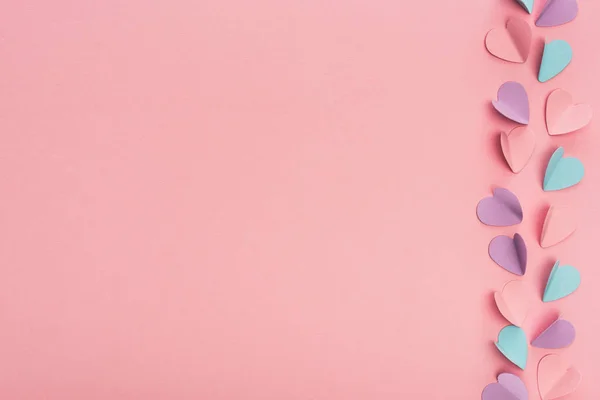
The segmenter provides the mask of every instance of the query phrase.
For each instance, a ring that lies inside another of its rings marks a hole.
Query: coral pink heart
[[[575,131],[584,127],[591,121],[593,112],[590,104],[573,104],[572,97],[567,91],[561,89],[557,89],[548,96],[546,107],[546,123],[548,131],[550,135],[560,135]]]
[[[521,327],[527,316],[531,305],[531,296],[526,286],[523,282],[514,280],[507,283],[504,287],[501,292],[494,292],[494,298],[498,309],[507,321],[516,326]]]
[[[548,211],[543,226],[540,240],[540,244],[542,248],[550,247],[561,242],[574,233],[577,227],[577,219],[574,210],[569,207],[563,206],[553,206]]]
[[[507,21],[505,29],[493,29],[488,32],[485,39],[485,44],[488,51],[493,55],[504,60],[517,63],[523,63],[527,60],[530,50],[532,35],[531,28],[527,22],[521,19],[516,18],[512,18]]]
[[[533,131],[527,127],[516,127],[508,133],[502,132],[500,138],[501,146],[503,154],[511,170],[515,173],[520,172],[526,165],[530,159],[535,148],[535,135]]]
[[[581,381],[581,374],[577,369],[571,366],[568,362],[558,355],[554,354],[550,354],[541,359],[538,365],[538,387],[542,400],[550,400],[562,397],[574,392]]]

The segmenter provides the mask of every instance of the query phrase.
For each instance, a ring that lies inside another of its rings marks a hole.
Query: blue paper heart
[[[520,328],[514,325],[510,325],[503,328],[499,333],[497,342],[495,344],[499,351],[511,362],[523,370],[525,369],[527,361],[528,349],[528,344],[525,332]]]
[[[579,159],[572,157],[563,158],[564,152],[564,148],[560,147],[552,154],[547,167],[544,179],[543,186],[543,191],[555,191],[567,188],[575,185],[583,179],[584,173],[584,167],[582,163]]]
[[[565,69],[572,59],[572,48],[565,40],[555,40],[545,45],[538,77],[539,82],[545,82],[556,76]]]
[[[543,297],[543,302],[548,302],[557,300],[567,296],[574,292],[579,286],[581,282],[581,277],[579,272],[575,267],[566,265],[564,266],[559,266],[559,261],[557,261],[553,267],[549,277]]]
[[[516,0],[518,4],[520,4],[530,15],[533,9],[534,0]]]

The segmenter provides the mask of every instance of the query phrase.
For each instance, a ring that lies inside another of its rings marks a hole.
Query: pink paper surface
[[[533,28],[533,45],[527,64],[508,64],[488,54],[483,43],[486,33],[513,15],[532,21],[544,5],[537,1],[531,17],[511,0],[408,2],[404,1],[158,0],[3,1],[0,30],[0,398],[30,400],[112,399],[309,400],[476,399],[499,372],[516,372],[492,345],[505,321],[495,309],[492,293],[510,277],[486,255],[490,239],[519,232],[530,245],[526,280],[540,298],[548,272],[557,257],[579,267],[585,280],[579,290],[556,305],[538,305],[523,326],[530,341],[543,323],[536,321],[556,306],[577,328],[577,341],[562,353],[582,372],[583,381],[570,400],[599,398],[600,321],[594,308],[600,301],[597,240],[600,230],[600,142],[595,123],[565,137],[550,137],[545,133],[544,110],[547,93],[559,87],[600,111],[599,2],[582,1],[576,21],[554,29]],[[516,176],[505,166],[497,135],[515,126],[492,109],[490,102],[501,83],[513,80],[526,86],[531,102],[531,128],[536,134],[536,149],[527,168]],[[506,187],[518,195],[526,218],[518,227],[486,227],[477,220],[474,206],[495,187]],[[572,190],[545,194],[540,186],[548,158],[558,145],[585,162],[587,178]],[[580,206],[582,219],[576,236],[545,251],[537,245],[543,220],[550,203]],[[544,37],[568,40],[576,53],[571,67],[547,84],[536,80]],[[535,366],[545,350],[531,349],[528,369],[520,374],[532,394],[537,386]]]

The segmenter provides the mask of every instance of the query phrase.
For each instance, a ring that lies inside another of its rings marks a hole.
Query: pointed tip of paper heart
[[[534,1],[532,0],[516,0],[517,3],[529,14],[531,14],[533,9],[533,5]]]
[[[548,0],[545,5],[536,22],[535,25],[539,27],[552,27],[565,24],[574,20],[578,13],[578,4],[577,0]]]
[[[576,334],[575,327],[568,321],[561,318],[558,318],[530,343],[534,347],[548,349],[558,349],[567,347],[574,342]]]
[[[575,232],[577,228],[577,218],[573,209],[566,206],[551,206],[546,215],[543,225],[540,240],[540,246],[543,248],[547,248],[555,245],[565,240]]]
[[[563,71],[570,63],[572,59],[573,53],[572,49],[569,43],[563,40],[555,40],[545,44],[544,48],[538,76],[538,80],[543,83],[553,78]]]

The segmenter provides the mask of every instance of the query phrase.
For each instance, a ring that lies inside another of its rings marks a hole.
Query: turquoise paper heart
[[[534,1],[535,0],[516,0],[518,4],[520,4],[530,15],[533,9]]]
[[[581,277],[579,272],[575,267],[566,265],[564,266],[559,266],[559,261],[557,261],[553,267],[549,277],[543,297],[543,302],[548,302],[557,300],[567,296],[574,292],[579,286],[581,282]]]
[[[528,347],[527,339],[524,331],[520,328],[514,325],[510,325],[503,328],[499,333],[497,342],[495,344],[499,351],[511,362],[523,370],[525,369],[527,361]]]
[[[564,189],[575,185],[583,179],[584,173],[584,167],[582,163],[579,159],[572,157],[563,158],[564,152],[564,148],[560,147],[552,154],[547,167],[544,179],[543,186],[543,191],[555,191]]]
[[[556,40],[545,44],[540,68],[538,78],[539,82],[545,82],[556,76],[565,69],[572,59],[572,48],[565,40]]]

